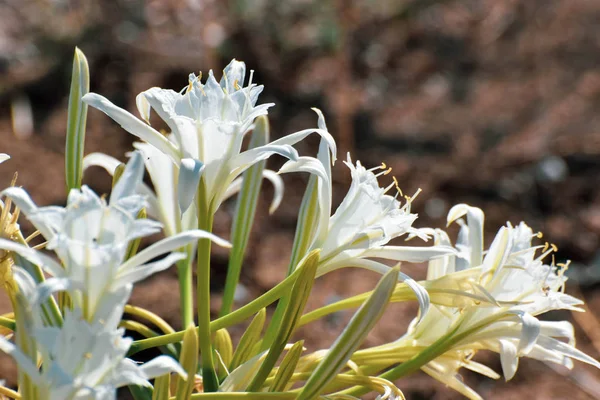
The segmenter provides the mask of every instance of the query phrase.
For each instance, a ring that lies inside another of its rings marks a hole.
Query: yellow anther
[[[388,168],[385,162],[382,162],[380,168],[382,169],[386,169]]]
[[[397,179],[394,175],[392,178],[397,191],[399,194],[399,195],[403,196],[403,193],[399,186],[399,184]]]
[[[545,253],[549,248],[549,243],[547,242],[546,241],[542,250],[542,253]]]
[[[237,79],[235,80],[233,85],[236,90],[240,90],[241,89],[241,85],[240,87],[239,83]]]
[[[92,354],[88,352],[85,352],[87,353],[83,353],[85,354],[83,355],[85,359],[89,359],[88,360],[92,358]]]
[[[543,237],[543,233],[540,231],[538,232],[533,236],[535,236],[540,239],[544,238]]]
[[[558,252],[558,247],[554,244],[552,244],[550,245],[552,249],[554,252]]]
[[[384,170],[383,175],[388,175],[392,170],[392,168],[390,167],[385,171]]]

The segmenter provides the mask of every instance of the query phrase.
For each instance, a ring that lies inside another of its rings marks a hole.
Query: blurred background
[[[187,84],[188,72],[213,69],[217,74],[234,57],[255,70],[254,81],[266,86],[260,101],[278,104],[269,112],[274,137],[317,125],[311,106],[323,109],[330,130],[338,142],[340,159],[349,151],[369,167],[387,162],[406,194],[423,189],[413,208],[420,215],[416,225],[444,227],[446,213],[454,203],[465,202],[485,209],[487,243],[507,220],[516,223],[523,220],[559,247],[559,261],[571,259],[569,292],[584,298],[590,310],[587,314],[553,313],[548,318],[572,320],[578,333],[578,347],[597,359],[600,352],[600,189],[600,2],[589,0],[234,0],[119,0],[96,2],[68,0],[4,0],[0,2],[0,150],[13,158],[0,166],[0,187],[8,187],[15,171],[19,172],[18,183],[26,188],[38,204],[65,204],[64,146],[69,85],[74,47],[79,46],[89,59],[92,89],[133,112],[136,94],[155,85],[178,90]],[[242,303],[274,286],[285,274],[299,205],[307,176],[286,176],[285,204],[270,218],[267,211],[272,189],[266,185],[238,295]],[[510,383],[497,382],[465,372],[464,379],[485,398],[574,399],[600,398],[600,373],[579,363],[571,373],[524,358],[516,377]],[[137,286],[132,302],[154,310],[178,327],[177,279],[173,269]],[[104,114],[89,109],[86,153],[101,151],[125,161],[133,139]],[[378,277],[361,271],[345,271],[320,278],[308,306],[312,308],[372,288]],[[399,337],[415,314],[415,305],[392,306],[368,340],[368,346]],[[457,399],[461,397],[422,373],[398,382],[408,399]],[[301,331],[311,349],[327,347],[352,314],[341,313]],[[228,253],[215,248],[213,271],[213,310],[218,311]],[[334,169],[335,201],[340,202],[350,180],[347,168],[339,161]],[[110,191],[110,180],[102,170],[89,170],[84,180],[101,194]],[[215,232],[227,237],[234,203],[228,203],[218,215]],[[14,383],[15,375],[9,358],[0,355],[0,377]],[[476,355],[499,372],[500,362],[496,355]],[[303,154],[314,154],[318,140],[314,138],[298,148]],[[424,266],[405,266],[403,270],[416,278],[424,277]],[[0,298],[0,312],[8,312],[8,303]],[[283,162],[273,158],[268,166],[275,169]],[[243,326],[230,331],[238,338]]]

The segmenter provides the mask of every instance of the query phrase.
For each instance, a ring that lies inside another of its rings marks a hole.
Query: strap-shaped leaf
[[[299,396],[298,400],[312,399],[319,395],[320,391],[342,370],[354,352],[359,347],[375,324],[382,316],[395,288],[398,277],[398,268],[393,268],[382,278],[370,297],[355,314],[345,329],[332,346],[325,357],[314,370]]]
[[[84,151],[85,135],[88,105],[81,100],[83,96],[89,92],[89,69],[86,57],[80,49],[76,48],[73,63],[73,67],[69,100],[65,156],[65,169],[67,190],[81,187],[82,176],[83,172],[82,163]]]
[[[179,362],[187,374],[187,379],[178,378],[177,391],[176,399],[188,399],[192,392],[194,387],[194,383],[195,376],[198,366],[198,362],[199,342],[197,333],[194,325],[190,324],[186,330],[184,336],[182,350]]]
[[[154,385],[154,389],[153,393],[152,400],[168,400],[170,396],[170,374],[166,374],[155,379]]]
[[[235,213],[235,218],[232,225],[231,236],[232,248],[229,261],[223,297],[223,301],[220,316],[230,313],[233,305],[235,291],[238,284],[242,265],[252,226],[254,221],[263,174],[266,162],[266,160],[256,163],[243,173],[242,180],[243,178],[242,186],[237,201]],[[256,148],[264,145],[268,143],[270,138],[270,130],[267,116],[260,116],[256,120],[250,143],[248,148]]]
[[[317,249],[308,254],[302,263],[300,275],[294,285],[292,289],[289,301],[286,307],[273,342],[269,347],[268,354],[248,389],[250,392],[259,390],[270,373],[293,333],[298,323],[311,292],[319,262],[320,250]]]
[[[295,371],[296,367],[304,349],[303,345],[304,341],[302,340],[295,343],[285,356],[279,367],[269,390],[271,392],[281,392],[285,391],[289,381]]]
[[[255,354],[252,354],[252,350],[255,345],[259,341],[261,333],[263,329],[266,318],[266,311],[263,307],[256,315],[242,336],[236,349],[229,367],[230,370],[233,370],[243,363],[250,359]]]

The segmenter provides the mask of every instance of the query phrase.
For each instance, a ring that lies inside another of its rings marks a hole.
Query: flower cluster
[[[136,96],[139,118],[97,94],[86,92],[89,81],[85,56],[77,49],[69,110],[66,171],[68,187],[67,206],[37,206],[25,189],[13,185],[0,193],[0,282],[12,302],[13,312],[0,317],[0,349],[14,357],[19,367],[18,392],[0,385],[0,396],[28,399],[115,399],[118,387],[128,386],[136,399],[190,399],[216,392],[247,392],[252,399],[267,391],[277,399],[352,398],[374,390],[380,399],[403,399],[403,394],[392,381],[415,371],[422,370],[473,400],[481,397],[457,375],[463,367],[495,379],[501,375],[472,358],[481,349],[499,353],[505,379],[514,377],[520,357],[531,357],[571,368],[574,359],[599,367],[600,363],[575,348],[573,326],[567,321],[541,321],[539,316],[554,309],[580,311],[581,301],[564,293],[566,265],[546,262],[555,247],[532,244],[536,236],[526,224],[502,226],[488,250],[484,250],[484,215],[481,209],[463,204],[451,208],[447,222],[460,224],[460,232],[454,245],[445,230],[413,227],[417,218],[410,208],[418,193],[404,197],[395,178],[381,184],[391,170],[384,164],[369,169],[347,157],[352,182],[340,205],[332,211],[332,168],[337,156],[336,144],[317,108],[317,126],[271,141],[267,116],[271,104],[260,104],[257,99],[264,88],[247,79],[245,63],[233,59],[218,82],[211,70],[206,81],[192,73],[181,92],[154,87]],[[270,180],[276,189],[270,212],[275,211],[283,198],[282,174],[300,172],[310,175],[300,210],[286,278],[266,293],[236,309],[232,308],[263,178]],[[135,283],[176,264],[184,330],[177,331],[153,312],[127,305]],[[315,279],[330,272],[349,267],[366,269],[383,275],[373,291],[303,313]],[[104,112],[137,138],[126,165],[104,153],[83,154],[87,105]],[[420,311],[401,338],[377,347],[358,350],[390,302],[417,300]],[[331,348],[307,353],[302,340],[294,342],[293,336],[299,327],[344,308],[359,308]],[[216,320],[210,317],[210,243],[232,248],[221,314]],[[211,233],[214,216],[227,197],[238,198],[229,242]],[[80,181],[83,171],[98,165],[114,176],[111,196],[98,195]],[[399,270],[400,263],[428,263],[427,280],[418,282]],[[294,146],[315,132],[321,140],[316,157],[301,155]],[[252,319],[235,347],[226,328]],[[143,364],[134,361],[137,352],[158,347],[163,354]],[[265,167],[266,160],[274,154],[288,159],[277,173]],[[22,213],[37,231],[24,239],[18,223]],[[170,130],[164,134],[151,126],[152,109]],[[139,251],[141,239],[160,232],[164,238]],[[389,244],[395,239],[420,239],[419,246]],[[278,302],[274,314],[266,325],[266,306]],[[135,341],[126,335],[132,330],[145,338]],[[31,245],[39,234],[44,242]],[[152,184],[143,182],[147,171]],[[0,153],[0,163],[10,158]],[[123,318],[126,313],[140,321]]]

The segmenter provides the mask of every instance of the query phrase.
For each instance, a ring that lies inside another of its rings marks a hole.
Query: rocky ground
[[[368,165],[387,162],[406,194],[424,189],[414,205],[419,226],[442,226],[449,206],[462,201],[485,209],[488,240],[503,223],[526,221],[560,249],[560,257],[573,260],[570,289],[586,299],[590,312],[575,319],[568,313],[555,313],[550,318],[572,318],[578,331],[578,347],[595,357],[600,357],[600,325],[595,316],[600,313],[600,113],[600,3],[588,0],[396,0],[310,1],[158,1],[122,0],[111,2],[48,2],[5,0],[0,5],[0,149],[14,158],[0,167],[0,187],[8,186],[14,170],[19,170],[19,181],[40,205],[65,202],[63,167],[67,99],[73,46],[80,46],[90,61],[92,88],[120,105],[133,110],[136,94],[152,86],[179,88],[186,84],[188,72],[222,68],[233,56],[246,62],[266,89],[261,101],[278,103],[270,114],[274,137],[316,125],[310,106],[322,108],[343,156],[348,151]],[[304,176],[288,176],[284,205],[271,217],[266,210],[271,188],[265,190],[242,279],[247,298],[268,290],[284,275],[294,231],[296,214],[306,181]],[[579,364],[570,375],[535,361],[523,360],[516,378],[507,384],[464,373],[465,380],[486,398],[571,399],[600,398],[600,372]],[[177,282],[174,270],[166,272],[137,287],[132,302],[152,309],[177,326]],[[101,151],[123,159],[133,140],[100,112],[89,112],[86,152]],[[343,271],[318,280],[309,308],[372,288],[378,277],[358,271]],[[398,382],[408,399],[448,399],[461,398],[422,373]],[[368,340],[369,345],[400,336],[416,310],[410,306],[393,306]],[[327,347],[349,315],[343,314],[302,330],[309,348]],[[227,253],[217,252],[214,264],[214,309],[218,311]],[[347,169],[339,162],[335,168],[335,200],[340,201],[350,179]],[[85,180],[100,192],[109,190],[110,180],[100,171],[90,171]],[[217,217],[216,232],[227,236],[231,217],[226,207]],[[14,381],[9,359],[1,356],[0,377]],[[421,266],[407,266],[405,271],[415,277],[424,276]],[[496,356],[480,355],[495,370],[501,370]],[[300,150],[307,154],[315,151],[316,141],[308,141]],[[282,161],[272,159],[270,167],[277,168]]]

